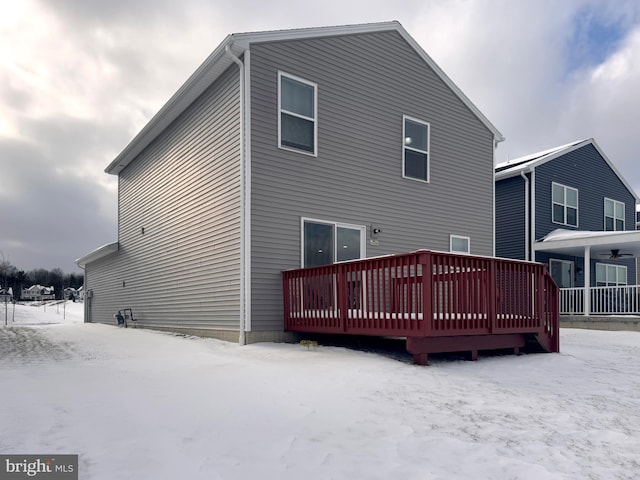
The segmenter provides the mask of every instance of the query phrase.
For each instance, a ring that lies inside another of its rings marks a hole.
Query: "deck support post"
[[[416,365],[427,366],[429,365],[428,358],[428,353],[416,353],[418,354],[413,354],[413,363]]]
[[[414,364],[421,365],[428,365],[428,354],[434,353],[453,352],[467,352],[470,360],[477,361],[479,350],[514,349],[514,352],[519,352],[519,349],[524,347],[526,342],[525,334],[515,334],[474,335],[464,336],[407,337],[406,342],[406,346],[407,352],[413,355]]]

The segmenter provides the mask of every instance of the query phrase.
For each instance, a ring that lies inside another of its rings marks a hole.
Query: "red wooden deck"
[[[426,251],[372,258],[283,272],[284,314],[286,331],[406,337],[407,350],[418,364],[427,364],[429,353],[468,351],[475,360],[478,350],[513,348],[516,354],[524,345],[527,336],[534,336],[546,351],[559,352],[558,289],[543,264],[495,258]]]

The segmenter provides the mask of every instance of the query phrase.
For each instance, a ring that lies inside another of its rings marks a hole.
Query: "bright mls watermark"
[[[78,480],[78,455],[4,455],[0,454],[0,480],[44,479],[51,480]]]

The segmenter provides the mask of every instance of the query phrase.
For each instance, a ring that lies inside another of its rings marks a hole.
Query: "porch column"
[[[590,252],[590,246],[585,246],[584,255],[584,269],[583,267],[584,275],[584,316],[590,316]]]

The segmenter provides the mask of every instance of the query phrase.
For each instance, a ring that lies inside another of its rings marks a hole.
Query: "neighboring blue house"
[[[636,281],[636,258],[640,256],[640,232],[636,231],[636,206],[640,199],[593,139],[586,139],[496,165],[496,256],[545,262],[556,283],[562,288],[573,289],[563,296],[563,313],[611,313],[611,304],[604,304],[593,289],[590,295],[584,295],[584,287],[617,287],[634,285]],[[637,288],[632,295],[637,296]]]

